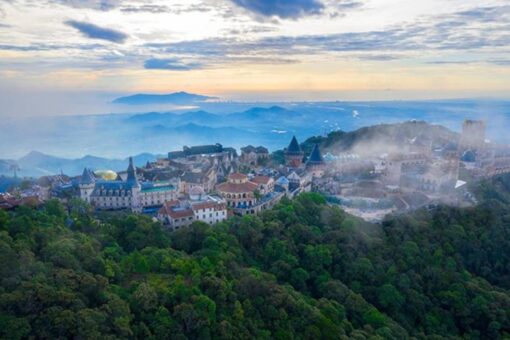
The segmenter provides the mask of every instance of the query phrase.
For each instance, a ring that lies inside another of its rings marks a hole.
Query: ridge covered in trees
[[[76,199],[67,208],[52,200],[39,210],[21,207],[13,213],[0,212],[0,339],[47,338],[122,339],[127,338],[165,339],[250,338],[273,339],[426,339],[446,339],[469,338],[498,339],[510,337],[510,176],[502,176],[483,183],[475,190],[482,203],[477,207],[461,209],[443,206],[420,210],[408,215],[390,216],[380,224],[370,224],[347,214],[337,207],[327,205],[323,197],[315,193],[304,194],[293,200],[284,200],[275,208],[260,215],[232,218],[214,227],[195,222],[190,228],[170,233],[147,217],[128,214],[94,214],[90,206]]]

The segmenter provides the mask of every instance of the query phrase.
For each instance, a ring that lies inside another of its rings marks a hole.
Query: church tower
[[[302,166],[304,154],[295,136],[294,135],[289,145],[285,151],[284,156],[285,154],[285,161],[287,166],[291,168],[298,168]]]
[[[322,177],[324,173],[324,162],[318,144],[315,144],[315,145],[306,164],[306,166],[307,170],[311,171],[313,177]]]
[[[86,168],[84,168],[79,184],[79,190],[80,198],[90,203],[90,198],[95,188],[95,183],[96,181],[95,176],[90,169]]]
[[[127,177],[126,182],[127,186],[131,189],[131,209],[134,211],[141,211],[141,199],[140,194],[141,190],[141,186],[138,180],[135,167],[133,163],[132,157],[129,157],[129,165],[127,171]]]

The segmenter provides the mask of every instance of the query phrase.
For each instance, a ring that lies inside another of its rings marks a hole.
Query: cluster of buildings
[[[259,213],[274,206],[284,197],[293,197],[301,192],[311,191],[313,178],[324,171],[324,162],[317,145],[307,159],[295,137],[294,137],[285,151],[285,165],[270,166],[269,150],[261,146],[249,146],[241,148],[241,155],[233,148],[225,147],[220,144],[185,147],[180,151],[170,151],[166,157],[137,168],[130,157],[126,171],[117,172],[109,171],[94,171],[86,167],[80,176],[69,177],[62,174],[42,177],[30,187],[40,203],[50,198],[57,198],[68,203],[72,199],[79,198],[89,203],[98,211],[129,211],[151,215],[173,230],[188,226],[195,221],[201,221],[212,225],[220,222],[233,215],[240,216]],[[20,202],[10,197],[0,203],[10,207]]]
[[[508,146],[495,145],[486,140],[484,121],[465,120],[461,134],[454,137],[444,138],[428,134],[420,134],[409,139],[408,136],[397,140],[387,147],[388,153],[358,154],[336,154],[328,153],[323,157],[328,165],[325,172],[315,183],[315,189],[328,194],[342,201],[357,202],[360,207],[359,211],[353,210],[349,212],[365,217],[364,212],[370,211],[365,207],[384,207],[384,211],[413,209],[424,205],[439,202],[459,205],[472,203],[475,199],[467,190],[467,183],[485,177],[510,172],[510,150]],[[387,209],[389,201],[394,209]],[[372,149],[380,150],[380,145]],[[413,122],[420,125],[426,123]]]
[[[31,192],[23,197],[36,197],[39,202],[54,196],[64,201],[78,197],[88,202],[98,210],[124,210],[152,215],[173,230],[190,225],[196,220],[215,225],[233,214],[241,216],[259,213],[274,206],[284,197],[292,198],[301,193],[314,190],[321,192],[353,209],[390,211],[414,208],[434,200],[466,199],[459,194],[469,180],[510,172],[510,147],[493,145],[485,139],[485,122],[466,120],[459,138],[439,138],[424,134],[398,141],[398,148],[383,154],[334,153],[333,148],[323,156],[318,144],[306,153],[294,136],[284,151],[284,164],[277,164],[271,158],[267,149],[261,146],[248,146],[241,148],[241,155],[233,148],[225,147],[220,144],[185,147],[180,151],[170,151],[166,157],[136,168],[131,157],[126,171],[116,173],[112,171],[94,172],[86,167],[81,175],[73,178],[63,175],[41,177],[31,188]],[[0,197],[0,206],[15,205],[16,201],[12,197],[7,199]]]

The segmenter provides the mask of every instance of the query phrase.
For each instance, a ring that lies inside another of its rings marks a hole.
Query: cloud
[[[473,51],[486,49],[507,51],[510,44],[509,26],[507,19],[510,15],[510,6],[501,6],[496,9],[492,7],[483,7],[441,16],[423,17],[412,23],[398,24],[383,30],[316,35],[309,35],[291,36],[285,35],[246,40],[229,38],[217,38],[171,43],[152,43],[145,46],[168,53],[206,58],[228,56],[260,56],[264,57],[286,55],[312,55],[331,52],[335,53],[370,52],[372,60],[386,60],[395,59],[388,55],[397,55],[420,51]]]
[[[54,2],[71,7],[78,8],[86,8],[98,10],[103,11],[107,11],[115,8],[120,5],[122,0],[55,0],[51,2]]]
[[[117,43],[122,43],[126,40],[128,36],[124,33],[117,30],[106,28],[101,27],[90,23],[72,20],[70,20],[65,22],[65,24],[74,28],[81,32],[85,36],[90,38],[95,39],[105,40]]]
[[[52,51],[66,49],[89,50],[93,50],[103,47],[99,44],[52,44],[36,43],[26,45],[20,45],[0,44],[0,50],[17,51],[27,52],[40,51]]]
[[[155,14],[164,13],[172,13],[177,15],[194,12],[209,12],[213,10],[213,7],[202,4],[200,5],[196,4],[190,5],[176,5],[168,6],[170,5],[152,4],[142,4],[138,5],[134,4],[130,4],[123,6],[119,9],[123,12],[131,13],[135,13],[142,12]]]
[[[461,65],[482,64],[490,64],[498,66],[510,66],[510,59],[488,59],[486,60],[480,59],[476,60],[437,60],[425,62],[428,64],[437,65]]]
[[[157,58],[152,58],[145,61],[144,66],[145,69],[169,70],[174,71],[187,71],[195,69],[199,69],[202,68],[202,65],[198,63],[185,63],[181,61],[176,58],[165,58],[161,59]]]
[[[237,5],[244,8],[249,11],[263,16],[270,17],[277,16],[275,17],[295,19],[307,15],[320,14],[324,8],[324,4],[317,0],[231,0]]]

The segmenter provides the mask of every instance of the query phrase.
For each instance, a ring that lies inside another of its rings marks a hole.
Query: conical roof
[[[295,136],[294,135],[286,151],[289,154],[301,154],[302,152],[301,148]]]
[[[321,154],[320,152],[319,145],[317,144],[315,144],[314,148],[312,151],[308,160],[308,164],[314,165],[321,164],[323,163],[323,159]]]
[[[84,168],[83,172],[81,177],[80,184],[91,184],[95,183],[95,177],[91,170],[87,168]]]
[[[133,186],[139,186],[139,183],[136,175],[136,171],[134,166],[132,157],[129,157],[129,165],[127,171],[127,183],[132,185]]]

